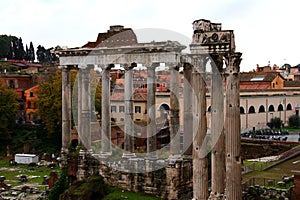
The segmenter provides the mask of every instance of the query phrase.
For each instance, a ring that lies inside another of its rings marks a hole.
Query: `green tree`
[[[10,36],[4,35],[0,35],[0,58],[9,58],[10,49],[11,41]]]
[[[296,128],[300,127],[300,117],[297,115],[293,115],[289,117],[289,126],[292,127]]]
[[[33,45],[33,44],[34,43],[30,42],[29,51],[29,58],[31,62],[34,62],[35,58],[35,51]]]
[[[48,49],[44,49],[46,48],[40,45],[37,48],[37,53],[36,51],[38,61],[42,63],[52,63],[58,61],[58,58],[56,54],[52,53],[53,47]]]
[[[39,85],[39,90],[38,95],[39,99],[37,103],[39,111],[39,113],[42,119],[45,123],[48,133],[55,138],[57,138],[57,142],[59,143],[61,138],[61,111],[62,105],[61,76],[61,71],[57,70],[56,74],[45,81]]]
[[[9,141],[11,132],[12,129],[15,124],[16,114],[18,110],[19,106],[17,99],[17,95],[14,91],[9,89],[5,84],[0,81],[0,146],[4,145]]]
[[[270,122],[268,126],[270,126],[270,128],[277,128],[277,129],[281,128],[282,124],[283,123],[281,119],[277,117],[275,117],[271,119]]]
[[[27,45],[26,44],[25,53],[24,59],[27,61],[30,59],[29,56],[29,50]]]
[[[37,53],[36,51],[37,56],[37,60],[42,63],[45,63],[46,61],[46,50],[43,46],[39,45],[37,48]]]

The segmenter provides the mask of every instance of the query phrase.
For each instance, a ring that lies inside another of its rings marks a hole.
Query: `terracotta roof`
[[[131,28],[125,28],[122,26],[111,26],[109,30],[107,32],[103,33],[99,33],[96,41],[94,42],[89,42],[82,47],[86,47],[91,48],[100,47],[111,47],[126,46],[130,46],[136,44],[137,44],[137,38],[135,34]]]
[[[280,76],[283,80],[284,78],[279,74],[281,73],[275,72],[264,72],[260,73],[250,72],[248,73],[240,73],[240,82],[271,82],[278,76]]]
[[[269,89],[270,85],[269,84],[265,84],[261,83],[259,84],[252,84],[240,85],[240,90],[258,90]]]
[[[113,101],[124,101],[124,94],[125,96],[124,92],[115,92],[111,95],[110,99]],[[136,91],[134,93],[134,101],[147,101],[147,94],[145,93],[143,93]]]
[[[296,80],[298,81],[284,81],[284,87],[300,87],[300,80]]]

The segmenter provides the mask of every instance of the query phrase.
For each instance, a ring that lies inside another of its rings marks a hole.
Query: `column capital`
[[[89,70],[95,67],[93,66],[95,65],[89,64],[79,64],[78,67],[79,70]]]
[[[136,63],[131,63],[130,65],[126,64],[122,64],[122,65],[126,72],[127,71],[128,71],[138,66],[137,65]]]
[[[154,69],[159,66],[160,66],[160,63],[154,62],[156,63],[147,63],[143,65],[148,69],[149,68],[150,69]]]
[[[179,71],[180,65],[182,64],[178,63],[174,63],[176,62],[172,63],[174,62],[170,63],[166,63],[168,67],[169,65],[170,69],[175,69],[173,70]]]
[[[74,68],[74,66],[72,65],[62,65],[58,66],[58,69],[63,70],[70,70]]]
[[[183,63],[183,69],[186,70],[192,70],[193,66],[189,63]]]
[[[226,74],[238,73],[240,69],[240,65],[242,58],[241,59],[242,53],[236,52],[238,53],[229,54],[225,56],[226,70]]]
[[[223,55],[217,54],[210,54],[211,59],[213,63],[214,66],[215,64],[216,68],[214,67],[212,67],[212,71],[215,72],[217,72],[217,70],[220,72],[224,71],[223,70]]]
[[[209,59],[208,55],[192,55],[191,63],[194,67],[194,69],[202,73],[205,72],[205,66]]]
[[[114,66],[114,64],[102,64],[98,65],[102,70],[111,70]]]

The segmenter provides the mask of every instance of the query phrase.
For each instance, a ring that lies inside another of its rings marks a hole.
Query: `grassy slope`
[[[264,171],[254,171],[243,175],[243,182],[253,177],[263,178],[270,179],[274,179],[277,181],[282,180],[283,175],[284,176],[288,176],[289,177],[295,174],[292,170],[300,170],[300,162],[293,164],[293,162],[298,161],[300,161],[300,156],[297,156],[287,161],[273,167]]]

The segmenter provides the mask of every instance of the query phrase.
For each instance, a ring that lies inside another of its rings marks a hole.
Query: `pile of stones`
[[[251,199],[273,199],[288,200],[291,198],[291,194],[290,190],[284,189],[282,189],[268,188],[257,185],[253,186],[251,186],[247,189],[248,190],[243,192],[243,198],[244,200]]]

